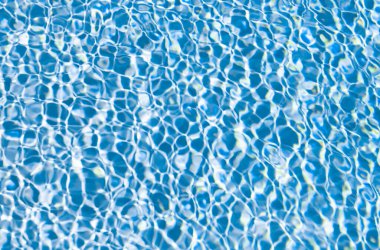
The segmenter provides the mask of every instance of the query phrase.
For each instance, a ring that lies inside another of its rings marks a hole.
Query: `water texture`
[[[0,249],[306,249],[379,249],[380,207],[380,0],[170,0],[97,1],[83,0],[1,0],[0,8]]]

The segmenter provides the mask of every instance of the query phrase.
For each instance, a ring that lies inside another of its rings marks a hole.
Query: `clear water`
[[[0,7],[0,249],[379,249],[380,181],[380,2],[376,0],[181,0],[164,1],[2,0]]]

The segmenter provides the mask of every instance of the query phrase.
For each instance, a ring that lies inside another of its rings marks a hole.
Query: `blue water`
[[[376,0],[171,0],[96,1],[82,0],[1,0],[0,8],[0,249],[305,249],[379,249],[380,206],[380,2]]]

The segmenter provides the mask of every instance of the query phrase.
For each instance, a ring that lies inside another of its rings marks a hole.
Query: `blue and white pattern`
[[[380,205],[380,0],[0,0],[0,249],[252,249],[379,249]]]

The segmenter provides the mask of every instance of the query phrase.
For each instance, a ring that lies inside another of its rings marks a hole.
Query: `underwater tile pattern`
[[[374,0],[136,0],[115,1],[95,0],[2,0],[0,7],[0,249],[306,249],[379,249],[380,195],[380,0]]]

